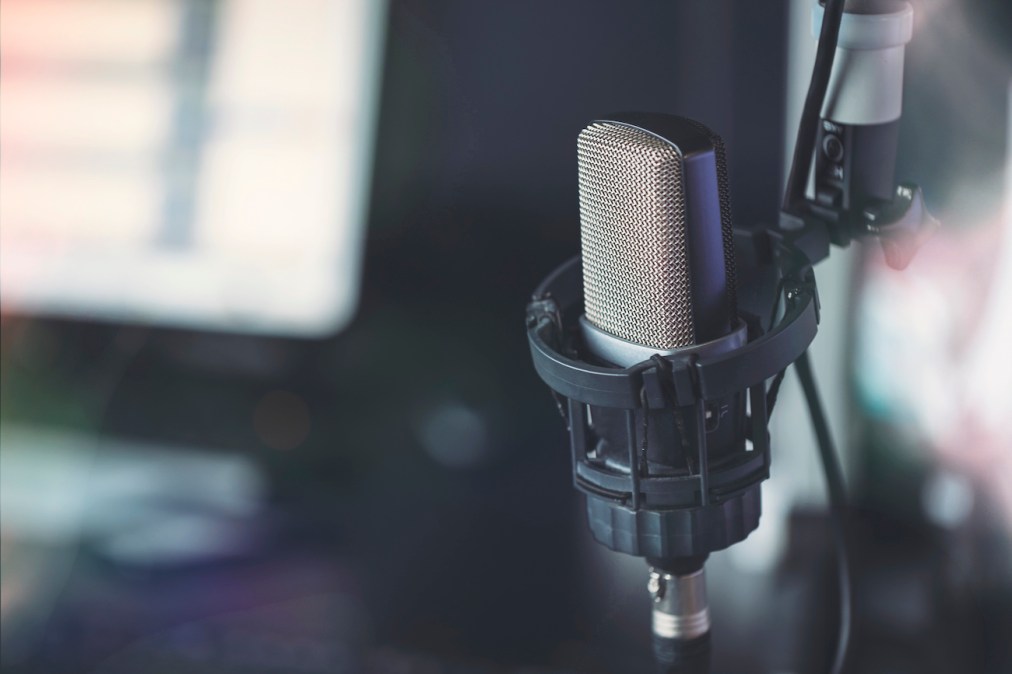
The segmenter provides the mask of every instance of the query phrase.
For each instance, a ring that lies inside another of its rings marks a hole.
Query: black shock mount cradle
[[[785,314],[768,333],[757,316],[739,315],[747,327],[747,344],[716,355],[684,353],[662,356],[668,365],[660,368],[655,358],[626,368],[596,366],[579,358],[580,343],[575,326],[582,310],[582,276],[579,256],[560,266],[538,287],[527,309],[527,334],[536,371],[553,392],[569,429],[575,487],[586,495],[590,527],[595,538],[611,549],[649,558],[680,558],[703,556],[744,539],[758,524],[760,509],[760,483],[769,476],[770,460],[766,382],[792,364],[814,340],[819,320],[819,307],[812,263],[828,254],[829,240],[807,228],[792,233],[774,230],[736,231],[738,249],[751,246],[753,255],[779,266]],[[653,474],[637,440],[637,413],[665,409],[689,411],[697,470],[681,475]],[[709,460],[706,428],[707,404],[747,390],[750,411],[744,430],[753,447],[732,453],[715,464]],[[624,409],[630,471],[617,470],[594,461],[588,408]]]

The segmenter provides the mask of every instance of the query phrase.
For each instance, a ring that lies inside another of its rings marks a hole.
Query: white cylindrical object
[[[846,3],[841,25],[833,67],[821,117],[841,124],[862,125],[882,124],[900,119],[902,111],[902,88],[905,45],[911,40],[913,25],[913,9],[905,0],[850,0]],[[824,9],[816,0],[812,14],[812,30],[816,37],[820,35]]]

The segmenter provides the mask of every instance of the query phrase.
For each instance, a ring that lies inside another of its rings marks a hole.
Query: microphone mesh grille
[[[660,350],[695,344],[686,240],[686,218],[680,156],[671,145],[641,130],[614,123],[595,123],[584,129],[578,137],[579,184],[585,307],[586,318],[599,328],[625,340]]]

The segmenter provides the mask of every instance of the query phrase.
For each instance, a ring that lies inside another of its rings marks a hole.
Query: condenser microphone
[[[614,115],[591,124],[580,133],[577,142],[584,302],[581,330],[587,353],[604,363],[625,367],[660,356],[710,354],[743,346],[746,332],[736,315],[733,237],[725,153],[721,138],[700,123],[677,116],[634,113]],[[665,661],[686,654],[685,646],[706,639],[710,626],[703,567],[710,546],[682,551],[648,550],[655,644]],[[693,420],[688,410],[640,411],[640,423],[646,426],[639,441],[650,472],[678,477],[696,473]],[[742,394],[730,395],[709,406],[702,431],[711,435],[709,459],[716,460],[744,446],[744,410]],[[591,407],[592,427],[598,438],[597,453],[606,464],[628,471],[629,441],[623,412]]]
[[[650,568],[647,586],[652,599],[654,648],[659,663],[705,671],[709,650],[710,618],[703,567],[709,554],[743,540],[759,525],[761,484],[769,475],[770,456],[766,382],[798,358],[816,334],[818,314],[809,258],[788,240],[768,242],[786,289],[783,316],[773,329],[736,307],[735,258],[726,160],[722,140],[703,124],[677,116],[626,112],[596,119],[577,137],[581,255],[560,266],[539,285],[527,307],[527,332],[535,369],[554,394],[569,430],[574,486],[586,496],[587,522],[595,540],[615,551],[646,558]]]

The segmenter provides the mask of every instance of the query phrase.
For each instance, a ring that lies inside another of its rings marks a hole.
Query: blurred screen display
[[[0,299],[4,313],[50,315],[289,335],[322,335],[338,330],[350,319],[356,300],[369,184],[385,3],[367,0],[0,0],[0,71],[3,93],[0,103]]]

